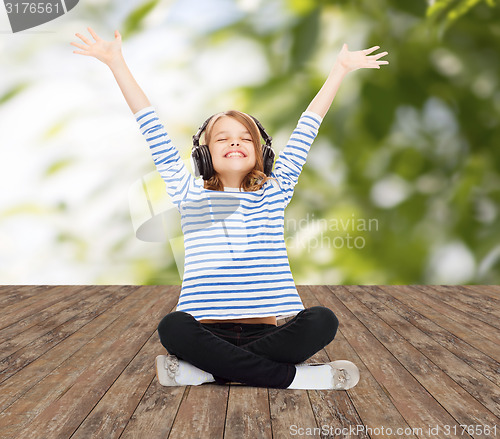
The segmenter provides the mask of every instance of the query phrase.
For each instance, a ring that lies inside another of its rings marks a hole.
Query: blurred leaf
[[[51,164],[46,170],[44,174],[44,177],[50,177],[71,165],[75,163],[75,159],[61,159]]]
[[[424,173],[425,167],[425,159],[421,152],[413,148],[406,148],[399,151],[393,155],[393,162],[390,166],[398,175],[407,180],[414,180]]]
[[[298,21],[296,25],[291,29],[293,36],[293,41],[291,49],[291,62],[290,67],[291,71],[296,72],[302,68],[303,64],[307,62],[314,53],[314,48],[317,42],[319,27],[320,9],[316,8],[306,16]]]
[[[427,5],[429,0],[411,1],[389,0],[388,5],[392,10],[396,10],[404,12],[421,18],[425,17],[428,7]]]
[[[426,13],[429,23],[437,27],[438,27],[439,38],[442,38],[446,29],[450,27],[456,20],[463,16],[480,3],[485,3],[491,8],[495,7],[495,0],[430,0],[430,3]]]
[[[66,121],[61,121],[53,124],[46,130],[42,137],[42,140],[47,141],[54,137],[64,129],[66,125]]]
[[[0,212],[0,218],[6,218],[18,215],[30,215],[34,216],[43,215],[49,213],[50,209],[47,208],[34,203],[24,203],[16,205],[7,208]]]
[[[318,7],[318,3],[321,3],[317,0],[287,0],[287,4],[290,10],[295,13],[301,15],[305,15],[310,13],[314,9]]]
[[[19,83],[15,85],[9,89],[2,95],[0,97],[0,105],[4,104],[15,97],[19,94],[31,84],[28,82],[22,82],[24,83]]]
[[[90,247],[89,243],[84,239],[79,236],[73,234],[68,232],[63,232],[58,233],[56,237],[56,241],[59,245],[64,246],[70,246],[73,252],[74,258],[78,262],[83,263],[87,261],[89,257],[89,253]]]
[[[123,30],[121,33],[124,40],[129,37],[133,34],[139,31],[142,22],[152,10],[156,7],[160,0],[151,0],[141,4],[128,15],[125,19],[123,25]]]

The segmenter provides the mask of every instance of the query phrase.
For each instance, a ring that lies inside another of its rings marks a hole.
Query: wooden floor
[[[305,307],[322,305],[332,309],[341,321],[335,340],[308,361],[319,362],[346,359],[357,363],[361,373],[359,385],[347,391],[315,391],[255,388],[238,385],[219,386],[214,384],[182,387],[161,387],[155,378],[154,357],[165,352],[155,330],[160,319],[175,308],[181,286],[1,286],[0,291],[0,384],[0,438],[11,438],[82,438],[187,438],[191,439],[320,437],[347,438],[500,438],[500,286],[297,286]]]

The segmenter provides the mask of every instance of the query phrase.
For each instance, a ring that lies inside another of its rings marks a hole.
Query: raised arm
[[[94,39],[94,42],[79,33],[74,34],[81,39],[85,44],[71,42],[70,44],[78,48],[82,49],[82,51],[73,51],[73,53],[94,57],[108,66],[112,72],[133,114],[135,114],[140,110],[151,105],[148,99],[132,75],[124,59],[121,49],[121,34],[115,29],[115,39],[110,42],[101,39],[92,28],[88,27],[87,29]]]
[[[376,61],[385,55],[389,52],[385,52],[375,55],[367,56],[380,46],[374,46],[368,49],[357,51],[349,51],[347,44],[344,44],[328,77],[320,90],[307,108],[307,111],[311,111],[317,114],[323,119],[331,105],[341,83],[346,74],[360,68],[380,68],[380,64],[388,64],[388,61]]]
[[[154,108],[133,77],[125,62],[121,50],[121,36],[116,29],[115,38],[112,42],[103,41],[90,27],[87,28],[96,42],[93,42],[78,33],[75,34],[86,44],[70,43],[83,51],[74,51],[74,53],[94,57],[106,64],[111,70],[138,124],[140,131],[148,143],[153,160],[160,175],[166,184],[167,191],[175,205],[180,209],[181,204],[188,196],[189,191],[194,183],[194,178],[182,161],[178,150],[172,143]]]
[[[376,61],[380,57],[384,56],[387,52],[372,56],[366,56],[378,48],[378,45],[362,51],[349,52],[345,43],[330,73],[324,84],[301,117],[287,144],[280,154],[275,164],[273,176],[277,178],[284,195],[285,206],[288,205],[293,195],[294,189],[306,160],[310,147],[316,136],[323,119],[331,105],[343,78],[349,72],[361,68],[380,68],[380,64],[388,64],[388,61]]]

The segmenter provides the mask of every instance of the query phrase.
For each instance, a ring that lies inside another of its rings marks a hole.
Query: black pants
[[[225,384],[229,382],[236,382],[256,387],[287,388],[292,382],[295,376],[295,364],[303,362],[330,343],[335,337],[339,323],[334,313],[328,307],[316,306],[301,311],[294,318],[280,326],[269,324],[251,324],[226,322],[220,323],[201,323],[188,313],[177,311],[167,314],[161,321],[158,327],[160,341],[169,353],[213,375],[217,384]]]

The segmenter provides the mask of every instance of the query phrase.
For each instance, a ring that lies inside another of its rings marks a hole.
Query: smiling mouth
[[[223,157],[228,158],[244,158],[246,157],[243,153],[239,152],[230,152]]]

